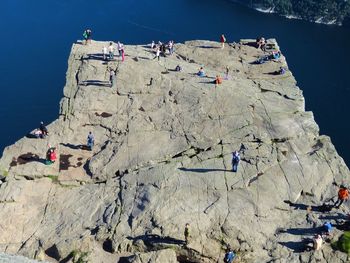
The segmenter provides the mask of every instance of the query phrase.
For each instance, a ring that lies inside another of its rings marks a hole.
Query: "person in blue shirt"
[[[233,251],[230,247],[229,245],[228,248],[227,247],[226,252],[224,258],[224,262],[227,263],[232,263],[235,257],[235,253]]]
[[[93,132],[89,132],[87,139],[87,146],[90,151],[92,151],[92,149],[94,145],[94,137],[92,133]]]
[[[237,172],[239,163],[240,161],[240,154],[236,151],[235,151],[231,154],[233,155],[232,158],[232,170],[233,172]]]

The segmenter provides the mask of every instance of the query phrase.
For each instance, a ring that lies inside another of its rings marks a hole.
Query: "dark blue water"
[[[217,40],[221,32],[226,34],[228,41],[236,41],[242,38],[255,38],[261,35],[277,39],[305,97],[307,110],[312,110],[323,134],[329,135],[341,156],[350,164],[350,141],[347,136],[350,125],[348,121],[350,90],[348,83],[350,68],[348,63],[350,59],[350,29],[333,26],[320,25],[297,20],[290,20],[273,15],[259,13],[226,0],[178,0],[174,1],[154,0],[102,0],[0,0],[0,30],[1,34],[0,49],[0,76],[1,98],[0,115],[2,126],[0,130],[0,152],[6,146],[13,143],[38,125],[41,120],[47,123],[58,117],[59,101],[62,96],[68,57],[72,43],[81,37],[83,30],[88,27],[93,30],[93,38],[99,40],[120,40],[127,44],[141,44],[156,40],[168,40],[173,39],[178,42],[194,39],[206,39]]]

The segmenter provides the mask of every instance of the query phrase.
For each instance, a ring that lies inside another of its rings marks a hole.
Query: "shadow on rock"
[[[286,242],[279,242],[281,245],[286,247],[291,250],[295,253],[299,253],[307,251],[311,249],[311,247],[310,243],[312,243],[312,240],[308,238],[307,238],[300,241],[295,241],[297,242],[292,241]]]
[[[111,85],[109,81],[92,80],[86,80],[88,81],[83,81],[79,84],[81,85],[86,86],[95,86],[110,87]]]
[[[188,168],[182,167],[177,169],[179,169],[179,170],[187,172],[205,173],[210,172],[216,172],[220,171],[225,172],[231,172],[231,170],[221,169],[213,169],[197,168]]]
[[[41,158],[36,154],[34,154],[30,152],[21,155],[16,158],[13,158],[12,162],[10,164],[11,167],[18,166],[16,165],[21,165],[32,162],[37,162],[45,164],[45,159]]]
[[[76,145],[69,143],[60,143],[60,145],[61,145],[68,148],[75,150],[89,150],[87,146],[85,145]]]
[[[293,235],[311,235],[322,234],[323,230],[324,230],[323,227],[317,227],[313,228],[292,228],[284,230],[281,230],[280,233],[287,233]]]
[[[288,200],[284,200],[284,202],[295,209],[304,210],[309,210],[311,211],[324,213],[325,212],[329,212],[333,209],[333,205],[325,203],[319,206],[310,205],[302,204],[292,203],[292,202]]]
[[[133,240],[133,242],[135,242],[139,240],[142,240],[146,246],[155,246],[163,244],[183,245],[185,244],[185,241],[177,239],[170,237],[162,237],[158,235],[140,235],[142,236],[132,237],[128,237],[129,240]]]

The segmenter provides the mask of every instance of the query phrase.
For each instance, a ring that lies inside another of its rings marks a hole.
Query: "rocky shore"
[[[126,58],[123,63],[118,57],[112,61],[104,61],[101,50],[109,43],[93,41],[88,45],[74,44],[69,57],[64,95],[61,101],[59,118],[48,126],[49,136],[44,139],[24,138],[6,148],[0,162],[0,202],[1,252],[52,262],[128,262],[222,262],[225,246],[229,243],[238,255],[237,262],[348,262],[348,255],[332,248],[330,243],[337,240],[343,231],[336,229],[321,251],[301,252],[307,238],[312,238],[313,230],[329,220],[334,225],[342,223],[350,208],[346,202],[339,210],[321,212],[317,207],[337,195],[339,185],[348,183],[349,170],[327,136],[320,135],[312,113],[305,111],[305,100],[291,72],[287,70],[284,75],[275,74],[281,67],[289,68],[284,57],[261,64],[252,63],[266,54],[252,45],[250,40],[242,40],[220,49],[220,43],[208,41],[191,41],[176,45],[174,55],[154,60],[154,53],[147,45],[126,46]],[[52,166],[44,163],[48,144],[57,148],[58,159]],[[241,161],[237,174],[231,171],[232,152],[236,150],[241,150]],[[90,131],[95,135],[95,144],[91,152],[85,149],[86,137]],[[213,83],[217,75],[224,76],[225,67],[229,67],[229,78],[219,85]],[[190,243],[185,246],[183,233],[186,222],[190,224]],[[116,82],[111,88],[109,81],[110,69],[116,70]],[[202,66],[207,76],[201,78],[195,74]],[[279,49],[275,40],[269,39],[270,46]],[[182,67],[181,73],[174,70],[177,64]]]

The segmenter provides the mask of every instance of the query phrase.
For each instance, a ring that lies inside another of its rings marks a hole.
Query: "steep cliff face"
[[[305,112],[304,99],[290,71],[282,75],[273,73],[287,66],[284,57],[261,64],[251,63],[265,54],[245,41],[220,49],[218,43],[206,41],[192,41],[177,45],[175,54],[156,60],[151,49],[144,46],[127,46],[125,63],[118,58],[108,62],[102,60],[101,49],[108,43],[97,42],[87,45],[74,44],[69,58],[66,84],[58,120],[49,125],[49,137],[42,139],[24,138],[6,149],[0,163],[1,172],[6,176],[0,188],[0,225],[3,230],[0,245],[1,251],[50,260],[62,260],[86,251],[91,262],[116,262],[119,258],[133,262],[215,262],[223,257],[223,246],[228,243],[238,252],[241,262],[268,262],[285,258],[290,262],[306,262],[316,259],[332,262],[345,262],[346,255],[332,250],[328,244],[321,253],[304,253],[302,257],[292,250],[303,245],[303,238],[308,237],[314,228],[331,218],[333,223],[342,219],[338,211],[329,212],[327,217],[316,209],[310,211],[305,207],[319,205],[336,195],[338,187],[349,176],[349,171],[328,137],[319,135],[318,127],[311,112]],[[57,148],[59,160],[52,165],[44,165],[44,159],[48,144]],[[230,171],[233,150],[241,150],[241,161],[237,174]],[[90,131],[95,135],[95,144],[91,152],[85,149],[86,137]],[[216,75],[221,75],[229,66],[229,78],[219,85],[212,84]],[[186,223],[190,223],[190,242],[184,247],[183,229]],[[116,81],[111,88],[109,81],[110,69],[117,70]],[[195,74],[202,65],[207,76],[201,78]],[[182,72],[173,70],[181,64]],[[278,47],[274,40],[270,40],[272,46]],[[303,230],[295,234],[296,227]],[[342,232],[336,230],[335,238]]]
[[[325,24],[347,25],[349,20],[350,12],[350,3],[347,1],[325,0],[318,1],[306,0],[253,0],[249,1],[241,0],[232,0],[232,1],[266,13],[274,13],[290,18],[302,19],[307,21]]]

